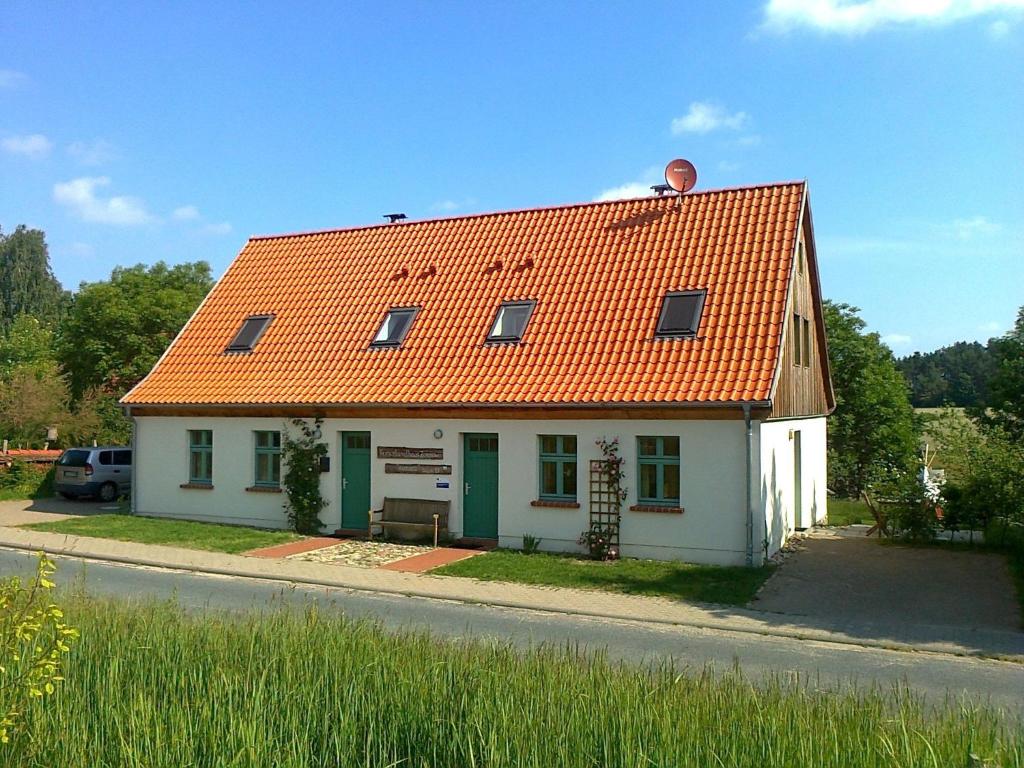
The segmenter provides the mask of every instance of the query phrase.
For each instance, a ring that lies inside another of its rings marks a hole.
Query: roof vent
[[[667,184],[655,184],[649,188],[654,192],[656,196],[660,197],[670,193],[673,189]]]
[[[390,213],[384,215],[384,218],[388,219],[390,223],[395,223],[399,221],[407,219],[406,214],[402,213]]]

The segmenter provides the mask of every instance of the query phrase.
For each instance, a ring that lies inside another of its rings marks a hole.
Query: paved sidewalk
[[[599,592],[480,581],[470,579],[288,560],[259,558],[0,527],[0,547],[45,551],[51,554],[214,574],[284,581],[371,592],[377,592],[621,620],[649,622],[894,649],[1005,657],[1024,664],[1024,633],[944,627],[914,627],[907,633],[897,626],[881,627],[851,622],[815,622],[739,608],[689,604],[668,599]]]

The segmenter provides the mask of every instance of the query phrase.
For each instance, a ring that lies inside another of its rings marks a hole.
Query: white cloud
[[[45,136],[41,134],[33,134],[21,136],[12,136],[3,139],[0,143],[4,151],[10,154],[20,155],[34,159],[38,159],[47,156],[53,147],[52,142]]]
[[[67,149],[68,154],[82,164],[89,166],[98,166],[117,158],[116,148],[111,143],[101,139],[91,141],[76,141],[70,144]]]
[[[663,170],[655,166],[651,166],[644,170],[636,179],[611,188],[604,189],[594,198],[594,202],[600,202],[649,196],[653,194],[651,186],[660,183],[664,183]]]
[[[1003,330],[1003,324],[996,321],[989,321],[978,326],[978,330],[986,333],[997,334]]]
[[[717,164],[717,168],[720,172],[729,173],[736,171],[740,168],[740,164],[735,162],[727,161],[722,160]]]
[[[186,205],[176,208],[172,213],[172,218],[179,221],[192,221],[200,218],[200,214],[198,208],[194,205]]]
[[[6,88],[10,89],[17,88],[28,83],[29,79],[27,75],[18,71],[7,69],[0,69],[0,88]]]
[[[1000,230],[1000,225],[989,220],[987,217],[978,215],[968,219],[958,219],[954,220],[952,227],[955,234],[960,240],[968,240],[978,236],[982,237],[994,234]]]
[[[989,25],[989,32],[990,36],[996,39],[1002,38],[1008,35],[1010,31],[1010,24],[1005,20],[998,20]]]
[[[206,234],[215,235],[224,235],[229,234],[232,230],[232,225],[228,222],[223,222],[209,224],[203,227],[202,232]]]
[[[897,333],[890,333],[881,337],[882,342],[891,347],[898,346],[905,346],[910,344],[913,338],[908,335]]]
[[[735,144],[741,147],[752,147],[759,146],[762,142],[762,137],[757,134],[751,134],[736,139]]]
[[[943,24],[978,16],[1001,12],[1010,13],[1024,9],[1024,0],[769,0],[764,9],[763,27],[771,31],[785,32],[802,26],[826,33],[851,34],[865,33],[877,28],[902,24]]]
[[[749,119],[745,112],[738,112],[730,114],[720,105],[709,102],[692,102],[686,115],[672,119],[671,129],[672,135],[680,135],[686,133],[706,133],[724,128],[736,130],[742,127]]]
[[[53,191],[54,201],[68,208],[72,214],[85,221],[119,225],[137,225],[146,223],[155,219],[147,211],[142,201],[137,198],[124,196],[103,197],[97,194],[98,189],[109,186],[110,182],[109,177],[83,177],[55,184]]]
[[[430,207],[431,211],[446,212],[452,212],[458,209],[461,206],[454,200],[447,199],[433,203]]]

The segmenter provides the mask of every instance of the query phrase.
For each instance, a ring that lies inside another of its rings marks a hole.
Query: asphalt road
[[[673,660],[679,666],[699,670],[710,664],[721,670],[737,665],[754,680],[769,674],[810,677],[818,688],[907,685],[937,704],[948,694],[982,700],[1024,713],[1024,665],[937,654],[911,653],[741,633],[597,619],[418,598],[291,585],[263,580],[198,575],[173,571],[58,558],[58,582],[83,586],[92,594],[134,600],[174,600],[188,610],[273,610],[315,603],[324,610],[337,610],[350,617],[376,619],[389,629],[429,630],[439,635],[497,640],[523,647],[539,644],[578,647],[588,651],[603,651],[609,658],[640,664]],[[0,575],[27,574],[33,569],[33,557],[25,552],[0,549]]]

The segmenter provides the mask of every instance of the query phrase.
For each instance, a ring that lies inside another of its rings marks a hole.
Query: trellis
[[[613,488],[609,480],[606,460],[590,460],[590,481],[589,485],[590,501],[590,526],[592,530],[598,527],[608,534],[611,545],[619,547],[619,531],[621,519],[621,500],[618,493],[618,489]]]

